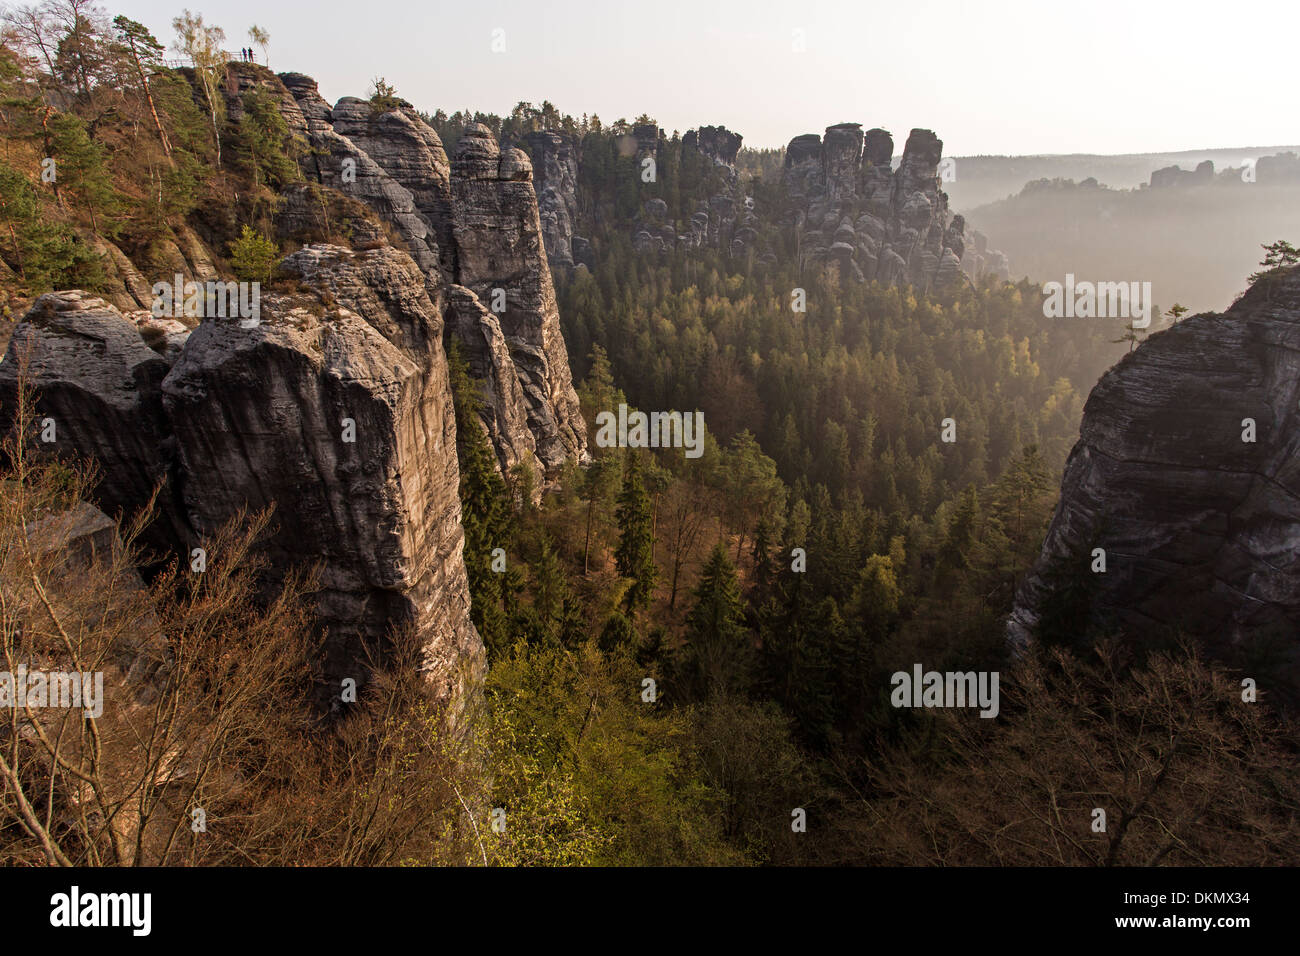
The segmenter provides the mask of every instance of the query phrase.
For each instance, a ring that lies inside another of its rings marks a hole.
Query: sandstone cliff
[[[155,486],[169,474],[175,450],[162,399],[162,383],[170,368],[166,359],[146,344],[135,324],[101,297],[72,291],[41,296],[17,326],[0,367],[0,435],[9,434],[17,406],[17,377],[24,368],[37,393],[36,428],[26,436],[40,447],[77,459],[94,459],[100,471],[99,504],[111,514],[132,513],[148,499]],[[186,524],[169,497],[164,495],[162,519],[151,528],[146,544],[170,552],[186,533]]]
[[[575,227],[578,219],[578,181],[580,152],[574,138],[566,134],[538,131],[525,136],[524,145],[533,160],[534,182],[544,243],[551,267],[571,268],[579,261],[574,252]],[[590,268],[594,263],[587,261]]]
[[[367,153],[346,136],[336,132],[333,126],[333,111],[319,95],[315,81],[299,74],[287,74],[281,79],[295,101],[294,107],[282,106],[291,131],[299,124],[294,111],[301,115],[309,148],[299,162],[307,179],[359,200],[392,226],[404,242],[405,248],[427,276],[438,271],[440,251],[434,226],[417,206],[415,196]],[[268,73],[262,81],[272,89],[278,81]]]
[[[231,64],[222,81],[228,117],[239,122],[249,90],[265,91],[284,118],[304,181],[287,185],[278,199],[275,227],[281,238],[303,246],[282,263],[275,291],[263,290],[260,321],[156,319],[149,314],[153,281],[222,279],[201,233],[220,234],[229,223],[204,222],[168,233],[135,262],[107,240],[95,239],[113,286],[106,299],[74,291],[42,296],[19,325],[0,369],[0,431],[11,428],[19,369],[27,362],[40,420],[50,419],[57,435],[43,450],[100,462],[97,502],[112,514],[131,515],[161,486],[157,517],[145,542],[158,557],[188,557],[214,530],[243,509],[276,506],[275,531],[264,543],[271,583],[294,565],[320,563],[323,574],[316,613],[328,636],[320,673],[326,687],[349,675],[363,681],[366,652],[406,626],[419,641],[425,674],[441,696],[451,696],[484,666],[483,646],[471,622],[459,506],[455,424],[444,349],[447,336],[459,339],[483,395],[480,417],[503,472],[525,465],[545,481],[570,458],[586,459],[585,428],[571,381],[529,158],[518,149],[501,150],[485,128],[472,127],[449,160],[439,137],[407,103],[384,111],[349,96],[330,107],[308,76],[276,75],[254,64]],[[550,173],[567,195],[577,168],[563,160]]]
[[[690,130],[683,137],[683,145],[696,150],[712,160],[716,165],[722,166],[733,172],[736,160],[744,137],[721,126],[704,126],[696,130]]]
[[[18,373],[26,355],[40,419],[51,418],[57,429],[48,450],[72,458],[96,457],[104,471],[96,498],[109,512],[130,515],[146,501],[155,483],[164,486],[149,544],[185,562],[217,527],[243,510],[275,506],[274,532],[262,544],[273,581],[295,565],[320,561],[323,571],[316,612],[329,635],[320,674],[327,689],[345,676],[365,681],[363,645],[380,648],[396,627],[409,626],[421,648],[424,672],[440,696],[451,697],[483,668],[483,646],[468,617],[469,596],[462,555],[455,433],[439,308],[425,291],[425,277],[408,255],[386,247],[363,252],[313,245],[290,257],[284,268],[317,294],[273,294],[263,298],[260,323],[247,328],[236,319],[205,319],[187,336],[173,363],[146,345],[137,324],[101,299],[74,292],[42,296],[17,328],[0,370],[0,408],[12,415]]]
[[[482,420],[503,470],[520,463],[539,468],[541,478],[553,477],[568,457],[586,460],[586,437],[561,332],[531,160],[519,149],[501,150],[490,131],[477,124],[467,129],[450,161],[437,134],[405,103],[390,111],[374,111],[366,101],[346,96],[332,108],[320,97],[314,80],[296,73],[278,79],[263,71],[262,82],[272,88],[281,83],[295,103],[285,114],[292,130],[296,108],[312,150],[301,164],[307,178],[364,204],[394,229],[426,277],[427,290],[447,316],[447,331],[459,336],[485,391]],[[562,225],[565,200],[553,195],[547,205],[553,248],[564,249],[568,236]],[[565,192],[566,159],[551,174]],[[445,291],[454,284],[462,290],[449,302]],[[493,360],[485,359],[485,342]]]
[[[898,169],[892,170],[893,138],[886,130],[873,129],[863,133],[859,124],[829,126],[823,139],[811,133],[794,138],[787,149],[783,180],[795,204],[793,227],[798,239],[801,260],[805,267],[822,265],[843,279],[913,285],[921,289],[961,282],[965,223],[961,217],[950,217],[946,195],[940,188],[939,168],[943,144],[930,130],[914,129],[909,136]]]
[[[487,302],[498,317],[526,403],[527,420],[535,440],[537,456],[551,474],[569,457],[584,458],[586,437],[559,324],[559,313],[544,247],[529,157],[519,148],[502,151],[486,127],[476,125],[468,128],[456,146],[452,179],[453,230],[457,249],[457,283]]]
[[[947,286],[986,276],[1007,279],[1010,271],[1005,255],[989,248],[986,238],[966,229],[964,218],[950,214],[946,195],[940,188],[941,141],[930,130],[912,130],[897,170],[892,168],[893,137],[883,129],[862,130],[861,124],[845,123],[829,127],[823,136],[807,133],[794,137],[787,147],[781,183],[785,199],[759,207],[747,184],[739,181],[734,165],[742,137],[723,128],[708,126],[687,132],[682,141],[683,151],[698,152],[721,177],[705,176],[694,214],[686,222],[671,220],[666,202],[650,198],[632,227],[634,248],[644,253],[681,249],[714,248],[736,259],[752,255],[757,263],[774,264],[778,231],[793,240],[803,269],[824,269],[840,281],[878,281],[888,285],[910,284],[923,289]],[[649,153],[650,136],[637,130],[638,156]]]
[[[759,253],[758,237],[762,225],[746,185],[739,182],[734,163],[743,137],[720,126],[706,126],[688,131],[682,139],[683,152],[697,154],[703,161],[697,190],[693,195],[694,210],[688,219],[680,221],[670,218],[670,211],[664,199],[652,198],[644,203],[641,216],[632,225],[633,245],[639,252],[661,252],[675,248],[689,250],[705,248],[716,249],[734,258],[743,258],[752,252]],[[652,141],[648,133],[637,132],[637,142],[643,144],[637,155],[652,155],[644,144]],[[761,261],[774,262],[776,257],[769,252],[760,252]],[[637,127],[638,131],[656,129],[652,127]]]
[[[1300,269],[1260,280],[1227,313],[1198,315],[1157,334],[1104,375],[1087,400],[1079,440],[1067,462],[1058,506],[1036,567],[1021,588],[1008,627],[1015,643],[1032,639],[1045,613],[1061,620],[1063,607],[1077,635],[1108,632],[1160,638],[1182,633],[1220,650],[1244,640],[1276,634],[1292,639],[1300,622],[1300,375]],[[1098,547],[1105,552],[1105,573],[1093,572]]]

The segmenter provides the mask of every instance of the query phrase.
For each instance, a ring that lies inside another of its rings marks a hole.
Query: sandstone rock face
[[[320,674],[326,687],[349,675],[364,682],[365,645],[383,647],[396,628],[408,627],[421,649],[424,673],[437,692],[449,700],[483,669],[483,646],[469,619],[468,585],[463,564],[454,419],[443,344],[442,305],[428,294],[428,279],[410,257],[389,247],[361,252],[330,246],[309,246],[285,260],[285,271],[322,295],[264,295],[260,323],[248,329],[238,320],[206,319],[186,336],[174,366],[146,345],[136,325],[104,302],[75,292],[43,296],[20,325],[0,370],[0,408],[11,410],[22,342],[32,341],[31,373],[40,413],[55,420],[59,432],[53,452],[73,458],[96,456],[105,472],[96,497],[105,509],[129,514],[141,506],[159,480],[165,484],[151,542],[165,554],[186,554],[242,509],[275,506],[274,531],[262,544],[272,583],[293,566],[320,561],[323,570],[316,614],[329,635]]]
[[[270,94],[286,121],[290,135],[306,142],[309,137],[307,120],[292,89],[296,88],[304,92],[316,92],[316,83],[308,77],[298,74],[284,74],[279,78],[268,69],[257,64],[230,63],[223,77],[222,89],[229,119],[237,123],[243,114],[242,95],[253,88],[260,88]]]
[[[387,243],[382,222],[376,213],[360,201],[312,183],[293,183],[282,190],[275,220],[276,231],[279,238],[303,244],[322,243],[347,244],[356,249],[373,248]]]
[[[751,196],[746,195],[734,165],[743,137],[722,127],[706,126],[698,130],[690,130],[683,138],[683,148],[696,150],[708,161],[710,170],[704,178],[694,212],[684,221],[672,220],[667,202],[659,198],[651,198],[644,203],[642,214],[632,225],[633,248],[642,253],[660,253],[676,249],[717,249],[734,258],[742,258],[758,250],[759,228],[761,224],[756,214]],[[644,144],[637,156],[647,155],[653,126],[638,127],[638,141]]]
[[[184,348],[192,329],[179,320],[172,318],[154,318],[149,311],[137,310],[132,312],[125,313],[125,317],[134,323],[145,343],[165,360],[169,367],[175,364]]]
[[[716,165],[733,168],[743,140],[741,135],[730,131],[721,126],[704,126],[697,130],[690,130],[683,137],[683,145],[689,148],[693,148],[712,160]]]
[[[60,554],[71,564],[91,565],[99,559],[109,558],[122,547],[115,522],[100,509],[85,501],[77,501],[68,510],[32,522],[25,527],[33,555]]]
[[[218,271],[212,260],[207,248],[191,228],[183,224],[174,229],[177,244],[191,268],[193,279],[197,282],[203,283],[220,278]]]
[[[91,245],[104,263],[106,275],[113,288],[107,295],[108,302],[120,309],[129,310],[149,307],[152,301],[151,287],[137,268],[116,244],[96,236],[91,238]]]
[[[636,145],[636,157],[639,170],[641,167],[641,161],[646,157],[657,157],[659,130],[655,124],[641,124],[633,127],[632,135]]]
[[[573,265],[571,211],[576,209],[577,162],[572,143],[553,134],[535,134],[546,179],[541,206],[534,190],[534,166],[526,153],[517,149],[502,150],[487,126],[472,124],[457,143],[454,162],[449,160],[437,134],[406,103],[393,110],[375,113],[368,102],[346,96],[331,109],[319,95],[314,80],[296,73],[280,77],[301,119],[314,152],[301,162],[307,179],[360,202],[397,232],[425,277],[426,291],[440,314],[447,310],[449,332],[461,335],[474,367],[489,374],[482,418],[502,467],[540,463],[541,477],[554,476],[567,457],[586,458],[586,431],[572,384],[549,267],[548,244],[563,265]],[[292,189],[281,215],[280,230],[298,235],[311,234],[314,214],[310,200]],[[462,296],[449,306],[445,290],[455,284],[471,292],[477,306]],[[353,247],[364,248],[377,242],[367,229],[363,242],[357,242],[354,228]],[[505,298],[503,311],[496,313],[497,288]],[[478,309],[485,303],[492,312],[486,323]],[[344,160],[350,160],[350,176],[343,175]],[[547,213],[544,230],[541,209]]]
[[[820,193],[825,187],[825,171],[823,161],[823,146],[819,134],[802,134],[793,138],[788,145],[784,163],[783,182],[788,191],[795,197],[807,198]]]
[[[1300,156],[1293,152],[1286,152],[1267,156],[1263,156],[1258,159],[1256,165],[1256,182],[1268,184],[1300,182]]]
[[[847,123],[829,127],[826,131],[822,149],[823,174],[829,197],[833,200],[848,200],[856,196],[863,146],[863,136],[860,124]]]
[[[440,253],[434,227],[419,209],[412,193],[385,170],[361,147],[333,129],[333,112],[319,95],[315,82],[301,75],[289,74],[283,79],[306,123],[306,138],[311,148],[300,161],[305,177],[360,201],[377,212],[382,219],[392,225],[404,241],[405,248],[426,275],[438,270]]]
[[[1149,184],[1150,188],[1162,188],[1181,187],[1207,184],[1213,182],[1215,174],[1214,163],[1210,160],[1204,160],[1192,171],[1183,170],[1179,166],[1174,165],[1153,171]]]
[[[780,220],[769,211],[756,208],[753,197],[745,194],[732,166],[741,138],[717,126],[687,133],[682,145],[698,149],[729,174],[686,223],[668,223],[662,200],[649,200],[632,228],[633,247],[643,253],[665,252],[675,248],[718,248],[733,257],[754,256],[757,263],[775,262],[773,231],[792,231],[803,267],[823,270],[840,282],[878,281],[888,285],[910,284],[922,289],[960,284],[987,275],[1008,278],[1010,268],[1002,254],[986,250],[968,257],[965,220],[950,215],[946,196],[938,186],[943,143],[929,130],[912,130],[898,170],[892,170],[893,137],[879,127],[863,132],[860,123],[843,123],[827,128],[824,137],[812,133],[794,137],[787,148],[780,181],[794,212]]]
[[[570,135],[538,131],[525,136],[525,144],[533,160],[534,184],[546,252],[551,267],[572,268],[575,264],[573,246],[574,230],[577,217],[577,199],[579,160],[577,145]]]
[[[457,281],[495,311],[495,303],[504,298],[504,309],[496,314],[523,392],[530,429],[536,441],[536,454],[548,472],[558,469],[568,456],[585,457],[585,432],[571,378],[551,276],[547,267],[539,214],[531,179],[531,163],[520,149],[500,150],[488,129],[472,126],[458,142],[452,168],[452,200],[457,258]]]
[[[1058,506],[1036,567],[1021,588],[1007,630],[1014,643],[1032,639],[1045,606],[1057,596],[1057,574],[1092,583],[1089,607],[1078,622],[1137,635],[1164,636],[1177,630],[1215,647],[1274,632],[1292,639],[1300,622],[1300,363],[1300,269],[1260,281],[1226,313],[1197,315],[1155,335],[1107,373],[1092,391],[1085,408],[1080,437],[1067,462]],[[1092,575],[1093,548],[1106,550],[1106,573]],[[1254,441],[1243,440],[1249,418],[1254,421]]]
[[[344,97],[333,107],[331,114],[334,130],[359,147],[399,184],[410,192],[417,210],[432,225],[441,251],[443,270],[454,270],[451,218],[450,162],[437,133],[423,121],[409,104],[400,109],[374,114],[368,102],[352,97]]]
[[[777,262],[778,232],[792,233],[804,269],[821,270],[839,282],[877,281],[889,285],[909,284],[924,290],[961,284],[986,276],[1009,278],[1010,268],[1004,256],[994,250],[967,257],[965,221],[950,214],[946,194],[939,188],[942,143],[930,130],[914,129],[909,137],[898,170],[891,169],[894,141],[888,132],[876,127],[864,133],[860,123],[842,123],[828,128],[823,136],[808,133],[793,137],[787,148],[780,180],[792,211],[779,217],[772,210],[757,208],[733,166],[742,139],[721,127],[704,127],[683,137],[683,147],[696,149],[724,174],[707,181],[694,213],[685,221],[671,221],[662,199],[648,199],[631,229],[633,249],[648,254],[704,248],[717,249],[734,258],[752,257],[757,266]],[[638,156],[648,154],[651,127],[637,128]]]
[[[438,136],[407,103],[383,112],[354,97],[327,105],[312,78],[233,63],[221,81],[228,115],[237,123],[253,90],[267,94],[284,116],[305,181],[285,187],[274,224],[280,238],[306,245],[282,264],[283,274],[299,282],[297,294],[262,292],[260,324],[205,318],[197,327],[149,315],[154,279],[202,281],[222,278],[202,237],[185,227],[153,244],[148,262],[134,262],[109,242],[100,247],[113,283],[111,302],[74,291],[39,299],[18,328],[0,370],[0,427],[11,427],[20,347],[29,344],[38,415],[54,425],[48,452],[99,461],[103,474],[96,501],[112,514],[131,514],[161,485],[158,516],[145,542],[158,556],[184,555],[240,509],[277,505],[276,530],[264,545],[273,579],[294,565],[321,562],[324,576],[316,611],[329,636],[320,673],[327,684],[346,675],[364,679],[362,647],[384,642],[399,628],[409,628],[422,651],[424,672],[440,693],[450,696],[484,667],[483,647],[471,622],[462,550],[455,427],[443,335],[459,339],[483,391],[482,420],[503,471],[522,464],[552,479],[568,457],[586,459],[586,431],[573,390],[545,244],[590,258],[590,244],[571,234],[578,164],[563,140],[546,157],[548,229],[544,240],[531,160],[519,149],[501,149],[486,127],[472,127],[460,141],[453,165]]]
[[[473,376],[482,383],[483,410],[480,416],[484,429],[497,456],[500,469],[506,475],[517,465],[524,464],[540,475],[545,471],[536,454],[536,440],[529,428],[525,398],[507,342],[496,316],[484,306],[472,291],[456,284],[450,289],[447,322],[449,329],[459,340]],[[540,497],[541,489],[539,485],[536,490]]]
[[[168,551],[184,534],[184,525],[169,504],[176,488],[168,481],[175,449],[163,406],[161,385],[170,368],[166,360],[146,345],[134,323],[102,299],[83,292],[71,291],[46,294],[37,300],[15,330],[0,368],[0,434],[9,434],[16,423],[18,377],[25,361],[29,383],[35,390],[35,421],[28,424],[27,440],[37,448],[71,460],[94,458],[103,476],[96,490],[100,506],[112,516],[130,516],[146,501],[159,483],[167,482],[160,502],[162,514],[145,543]]]
[[[887,284],[907,283],[923,289],[963,282],[964,220],[949,215],[946,195],[939,188],[938,166],[942,155],[942,143],[930,130],[914,129],[909,137],[898,170],[891,170],[892,138],[885,130],[873,129],[863,133],[859,124],[847,123],[827,128],[824,139],[810,133],[794,138],[787,148],[783,180],[799,211],[790,227],[797,231],[804,266],[822,267],[838,275],[839,281],[877,281]]]
[[[961,263],[963,271],[974,279],[978,280],[990,275],[1000,281],[1008,281],[1010,277],[1010,266],[1008,258],[1000,251],[988,248],[988,239],[977,230],[964,230],[965,239],[963,251],[961,255]]]
[[[442,340],[442,315],[424,291],[423,277],[411,259],[389,248],[360,253],[315,245],[290,256],[283,268],[317,289],[328,290],[340,306],[320,318],[304,305],[272,300],[257,328],[245,329],[237,322],[206,321],[194,332],[162,388],[177,442],[188,518],[198,536],[209,534],[244,506],[276,505],[276,533],[265,546],[273,568],[287,568],[308,541],[325,567],[317,613],[330,634],[325,673],[343,676],[362,659],[362,645],[383,642],[394,626],[410,625],[423,651],[424,669],[440,692],[454,696],[463,678],[460,667],[481,668],[481,642],[468,620],[469,594],[463,566],[454,419]],[[256,388],[258,401],[241,398]]]

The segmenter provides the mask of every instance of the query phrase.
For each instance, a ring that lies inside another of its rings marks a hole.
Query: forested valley
[[[549,481],[525,467],[502,474],[479,418],[484,392],[457,340],[447,335],[471,619],[486,646],[487,675],[453,736],[419,687],[410,655],[382,660],[356,709],[312,714],[290,678],[311,671],[310,575],[269,598],[246,564],[220,565],[222,577],[191,585],[158,555],[134,554],[176,635],[199,620],[233,670],[185,672],[161,699],[225,681],[279,680],[263,727],[243,727],[222,756],[247,779],[222,791],[224,839],[137,846],[139,862],[419,863],[563,865],[1260,863],[1293,860],[1300,834],[1293,726],[1278,711],[1228,707],[1242,674],[1268,673],[1261,647],[1213,660],[1167,634],[1079,633],[1089,575],[1072,577],[1028,650],[1008,643],[1005,618],[1039,553],[1090,389],[1138,344],[1121,323],[1045,319],[1039,285],[986,278],[935,289],[845,281],[803,264],[794,235],[778,227],[786,205],[778,155],[741,151],[739,183],[766,217],[767,260],[714,249],[638,251],[629,226],[652,198],[684,218],[723,174],[672,134],[660,133],[657,181],[643,184],[622,145],[633,126],[523,105],[507,118],[417,105],[450,154],[467,123],[483,122],[505,149],[536,129],[564,130],[582,141],[579,197],[593,263],[553,271],[562,334],[587,431],[588,463],[572,459]],[[175,27],[195,66],[167,66],[163,42],[140,24],[67,0],[64,20],[14,7],[0,45],[0,285],[8,333],[44,292],[120,293],[130,264],[152,282],[203,251],[215,274],[297,295],[301,285],[276,269],[309,242],[281,226],[287,195],[304,189],[327,215],[319,241],[341,242],[348,203],[302,175],[310,147],[289,129],[272,94],[218,58],[221,38],[187,11]],[[20,435],[6,446],[3,575],[28,574],[17,558],[26,521],[95,494],[92,473],[29,453]],[[891,674],[925,670],[1001,673],[1001,716],[891,706]],[[623,406],[704,413],[705,451],[600,447],[596,416]],[[32,822],[6,798],[0,819],[0,860],[43,860]],[[84,819],[59,836],[65,852],[81,861],[129,862],[104,850]],[[274,512],[221,539],[244,560]],[[1105,834],[1089,830],[1089,812],[1100,803],[1130,822]],[[397,92],[378,81],[369,99],[376,116],[398,108]],[[57,190],[41,180],[42,158],[58,159]],[[1156,787],[1131,769],[1165,763]],[[509,813],[501,839],[489,835],[496,807]],[[387,226],[371,246],[399,240]]]

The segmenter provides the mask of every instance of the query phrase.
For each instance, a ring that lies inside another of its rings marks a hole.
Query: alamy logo
[[[29,671],[21,664],[16,672],[0,671],[0,708],[82,708],[86,716],[98,719],[103,714],[103,672],[55,672]]]
[[[242,327],[251,328],[260,324],[260,282],[235,282],[209,281],[204,284],[184,281],[183,276],[177,273],[174,283],[158,282],[152,286],[153,301],[151,313],[154,318],[179,318],[183,316],[194,318],[240,318]]]
[[[1073,273],[1067,274],[1065,283],[1049,282],[1043,286],[1044,296],[1043,315],[1048,318],[1117,318],[1132,319],[1133,328],[1146,329],[1151,323],[1152,295],[1150,282],[1076,282]]]
[[[56,893],[51,898],[50,925],[56,927],[130,927],[136,937],[148,936],[151,931],[151,894],[147,892],[127,893],[82,893],[75,884],[68,893]]]
[[[911,674],[903,671],[895,672],[891,678],[891,703],[895,708],[968,707],[979,706],[981,718],[996,718],[1000,709],[999,672],[923,672],[922,664],[916,663]]]
[[[678,411],[645,413],[637,410],[629,412],[627,404],[620,404],[617,415],[611,411],[601,411],[596,417],[597,427],[596,444],[603,448],[621,447],[634,448],[684,448],[686,458],[699,458],[703,454],[704,434],[704,419],[702,411],[684,414]]]

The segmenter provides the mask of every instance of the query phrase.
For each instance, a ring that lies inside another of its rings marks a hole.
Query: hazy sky
[[[395,0],[188,0],[192,9],[226,30],[230,50],[242,46],[252,22],[270,30],[270,67],[312,74],[330,103],[344,95],[366,95],[373,78],[381,74],[417,107],[508,112],[519,100],[552,102],[565,113],[596,113],[606,122],[648,113],[668,130],[720,123],[744,135],[746,146],[775,146],[842,121],[890,129],[899,146],[913,126],[935,129],[950,156],[989,153],[1139,152],[1283,144],[1300,139],[1294,95],[1300,4],[1293,1],[1227,4],[1157,0],[984,0],[803,0],[577,0],[474,0],[402,2]],[[147,24],[166,44],[172,41],[171,20],[186,0],[100,0],[111,15],[122,12]],[[492,52],[493,30],[504,30],[505,52]],[[805,52],[796,52],[797,31],[802,31]]]

